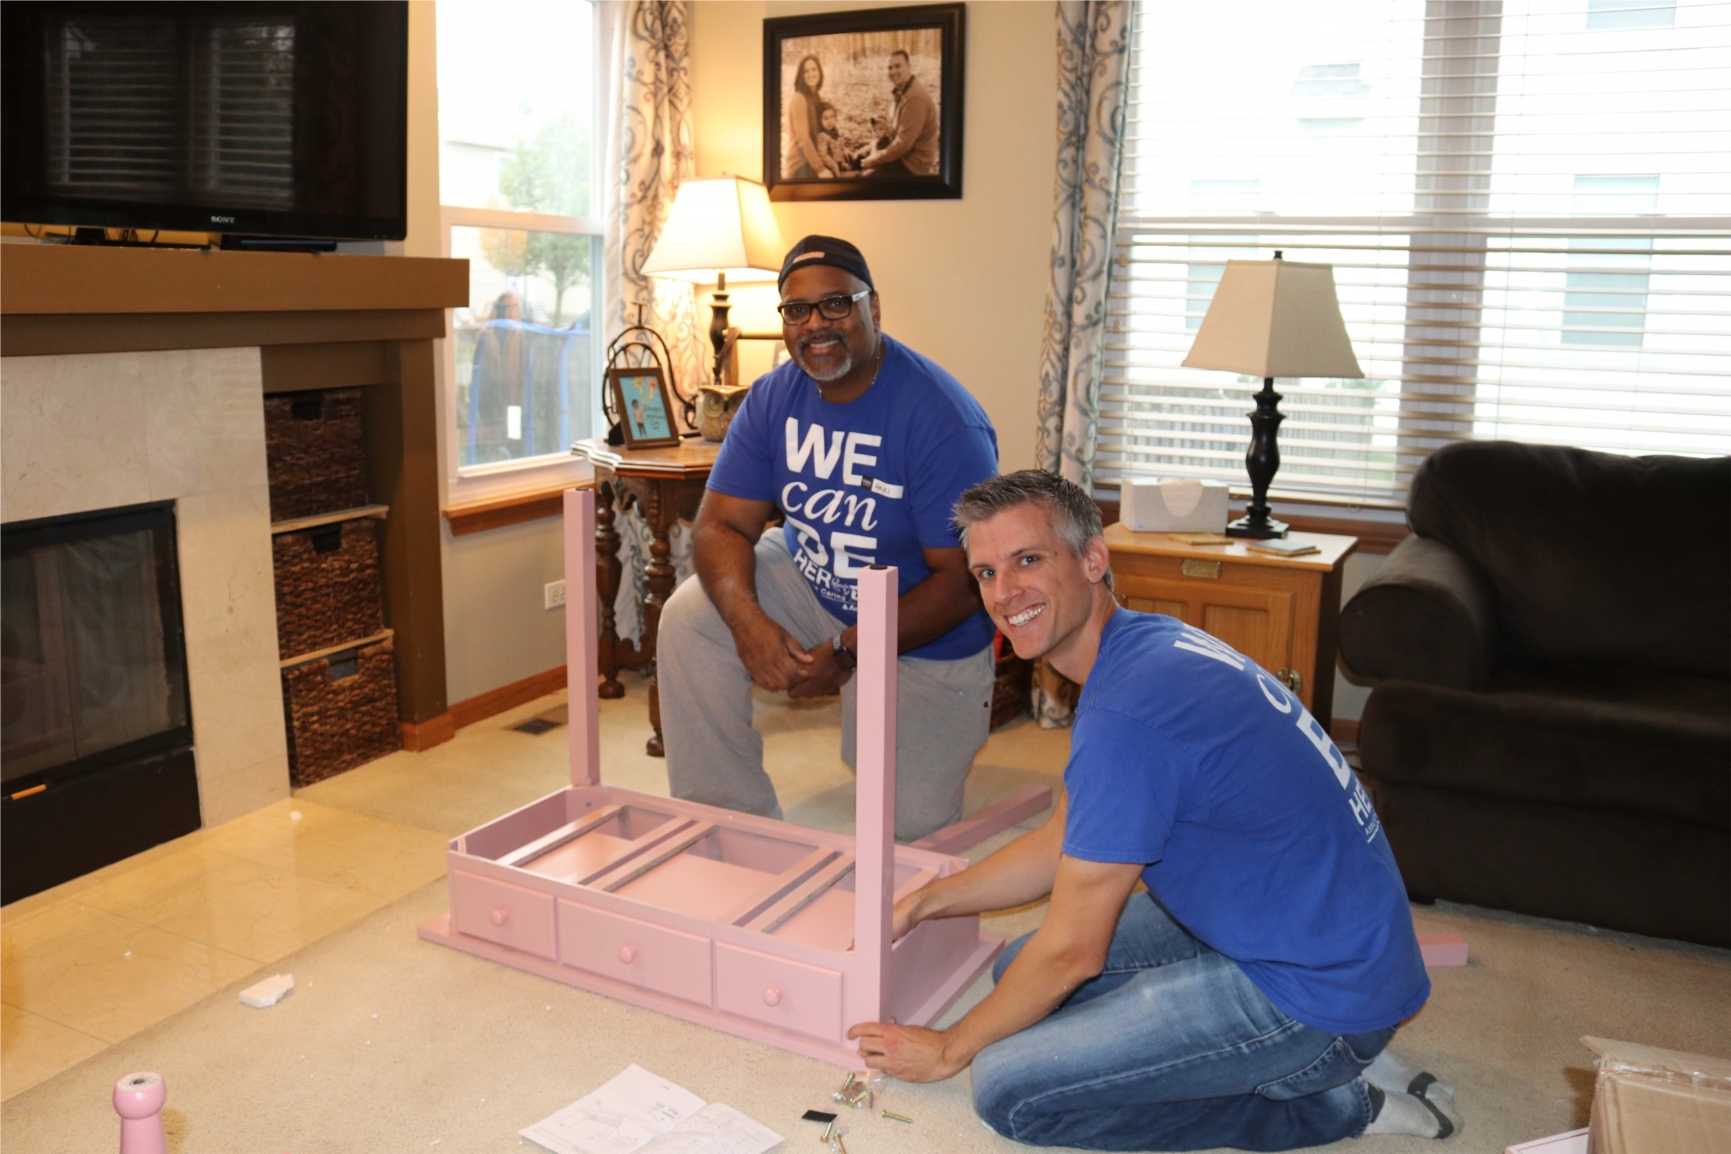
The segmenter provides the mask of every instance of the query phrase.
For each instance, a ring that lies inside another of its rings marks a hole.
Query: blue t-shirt
[[[1193,935],[1235,962],[1276,1007],[1303,1024],[1344,1035],[1396,1025],[1422,1007],[1430,991],[1400,874],[1371,801],[1337,748],[1296,697],[1255,663],[1209,635],[1168,616],[1118,610],[1104,628],[1098,657],[1079,699],[1065,779],[1069,800],[1064,852],[1077,859],[1146,865],[1142,879],[1167,911]]]
[[[895,565],[901,595],[930,576],[921,549],[960,547],[950,521],[953,504],[967,488],[998,473],[995,430],[978,402],[942,367],[886,336],[884,359],[872,387],[849,403],[824,401],[815,382],[791,360],[757,380],[734,417],[707,483],[709,489],[738,498],[775,503],[785,514],[784,534],[791,554],[825,609],[846,626],[857,622],[857,571],[874,564]],[[945,634],[903,656],[950,661],[977,653],[990,642],[994,627],[982,608]]]

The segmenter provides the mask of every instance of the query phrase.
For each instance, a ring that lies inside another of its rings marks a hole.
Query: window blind
[[[1344,318],[1365,380],[1277,379],[1284,414],[1275,492],[1396,505],[1425,455],[1451,440],[1503,438],[1632,453],[1720,454],[1731,448],[1731,2],[1627,0],[1335,0],[1321,5],[1144,5],[1135,32],[1099,429],[1097,482],[1109,488],[1124,475],[1210,476],[1243,484],[1250,397],[1261,381],[1180,367],[1228,259],[1284,257],[1332,264]]]
[[[291,19],[278,23],[225,15],[177,21],[160,17],[94,14],[69,17],[52,25],[47,51],[52,99],[47,113],[49,170],[60,191],[96,197],[176,196],[186,189],[229,206],[288,207],[293,200],[295,27]],[[179,82],[183,70],[191,83]]]

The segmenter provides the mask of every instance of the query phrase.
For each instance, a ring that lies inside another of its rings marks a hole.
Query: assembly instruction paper
[[[705,1103],[694,1094],[633,1064],[594,1092],[520,1132],[520,1136],[555,1154],[762,1154],[783,1142],[782,1137],[724,1103]]]

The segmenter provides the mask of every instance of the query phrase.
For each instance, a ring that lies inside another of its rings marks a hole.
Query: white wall
[[[447,523],[443,528],[442,571],[446,641],[447,698],[455,703],[564,664],[564,609],[543,609],[543,585],[563,577],[560,521],[547,519],[461,537],[452,537]],[[409,193],[408,234],[401,251],[410,256],[441,256],[435,16],[433,0],[412,0],[410,7]],[[441,505],[451,504],[442,479],[448,475],[449,448],[443,421],[440,426]],[[446,389],[442,349],[436,366],[441,390]]]
[[[774,207],[785,241],[818,232],[851,240],[865,252],[881,297],[886,330],[947,368],[979,399],[997,428],[1004,469],[1032,466],[1044,299],[1048,276],[1056,145],[1055,8],[1048,2],[970,4],[967,9],[963,197],[958,200],[779,202]],[[882,0],[843,3],[776,2],[696,3],[692,15],[692,74],[698,175],[733,173],[762,179],[762,19],[821,11],[884,7]],[[748,330],[777,330],[772,287],[738,290],[733,322]],[[741,375],[747,380],[763,364],[744,360]]]
[[[411,0],[409,19],[409,88],[407,169],[408,173],[407,233],[403,246],[405,256],[441,257],[442,242],[439,230],[439,190],[438,167],[439,151],[434,0]]]
[[[444,585],[448,698],[454,703],[564,664],[565,609],[544,610],[544,584],[563,578],[561,520],[552,517],[457,538],[445,537]]]

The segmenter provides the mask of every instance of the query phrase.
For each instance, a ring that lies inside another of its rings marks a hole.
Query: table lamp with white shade
[[[728,326],[729,308],[728,277],[738,281],[774,281],[778,275],[785,250],[764,185],[732,174],[715,177],[686,179],[680,184],[670,216],[641,271],[648,275],[717,286],[712,299],[711,339],[715,354],[712,383],[721,386],[723,368],[734,341],[744,334]]]
[[[1262,390],[1253,397],[1257,408],[1249,414],[1253,432],[1245,460],[1254,495],[1246,516],[1227,525],[1229,536],[1256,539],[1285,538],[1289,526],[1271,518],[1266,494],[1280,465],[1276,433],[1285,416],[1277,410],[1281,396],[1273,390],[1274,377],[1359,378],[1363,376],[1341,317],[1331,265],[1286,261],[1278,251],[1272,261],[1229,260],[1184,366],[1229,371],[1265,379]]]

